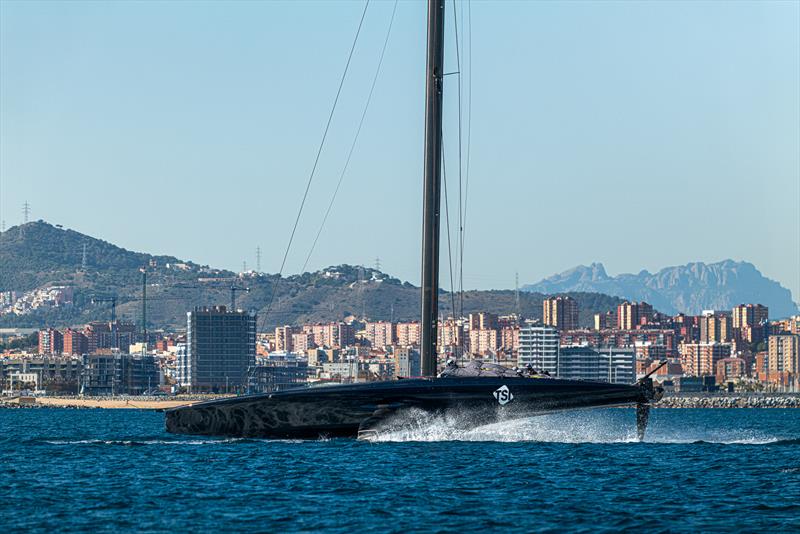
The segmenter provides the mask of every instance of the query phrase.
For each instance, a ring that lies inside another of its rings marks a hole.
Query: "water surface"
[[[0,409],[0,520],[5,532],[80,531],[106,532],[183,530],[377,532],[510,531],[563,530],[592,532],[643,529],[648,531],[797,530],[800,513],[800,410],[653,410],[646,442],[636,443],[634,411],[611,409],[552,415],[461,431],[444,419],[420,419],[412,429],[383,434],[376,443],[350,440],[284,441],[202,438],[170,435],[163,431],[163,413],[130,410]]]

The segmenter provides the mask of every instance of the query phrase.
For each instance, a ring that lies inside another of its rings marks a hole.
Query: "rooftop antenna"
[[[260,246],[257,246],[256,251],[256,272],[259,273],[261,272],[261,250]]]
[[[519,276],[517,271],[515,274],[515,303],[517,316],[520,317],[521,313],[520,312],[520,307],[519,284]]]

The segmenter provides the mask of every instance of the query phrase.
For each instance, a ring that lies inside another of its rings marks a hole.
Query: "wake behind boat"
[[[208,435],[279,438],[315,438],[323,436],[367,437],[376,432],[394,416],[413,409],[435,414],[460,413],[468,424],[475,427],[507,419],[522,418],[549,412],[584,408],[629,405],[637,405],[637,427],[639,439],[643,438],[651,402],[661,396],[649,376],[632,385],[556,379],[474,361],[464,369],[452,364],[437,377],[437,341],[439,285],[439,254],[443,155],[442,140],[445,4],[444,0],[428,0],[428,18],[426,78],[424,191],[422,246],[420,357],[422,378],[335,386],[316,387],[210,401],[166,411],[166,427],[169,432]]]

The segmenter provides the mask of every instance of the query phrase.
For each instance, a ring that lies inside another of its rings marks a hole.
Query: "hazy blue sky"
[[[796,2],[473,2],[472,6],[472,149],[465,266],[465,287],[513,288],[515,271],[523,284],[582,263],[602,261],[612,275],[696,261],[747,260],[800,295],[800,4]],[[21,222],[23,201],[30,201],[33,215],[132,249],[172,255],[231,269],[255,265],[255,246],[263,248],[262,271],[277,271],[363,6],[362,2],[1,2],[0,9],[0,216],[8,226]],[[372,105],[346,179],[309,267],[380,261],[385,271],[415,283],[419,278],[424,70],[425,4],[401,1]],[[346,156],[375,67],[393,3],[374,1],[367,13],[363,31],[285,273],[300,270]],[[446,145],[450,172],[456,168],[455,76],[447,79]],[[448,70],[455,70],[455,53],[448,51]]]

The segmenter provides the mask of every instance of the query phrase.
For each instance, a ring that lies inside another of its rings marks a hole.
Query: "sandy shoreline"
[[[149,398],[139,399],[131,397],[110,398],[74,397],[36,397],[32,402],[28,398],[18,399],[20,398],[0,399],[0,407],[18,407],[29,406],[63,408],[87,408],[110,409],[131,409],[160,410],[194,404],[208,399],[155,399]]]

